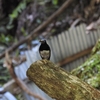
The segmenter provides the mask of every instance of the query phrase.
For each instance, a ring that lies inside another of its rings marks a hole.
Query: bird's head
[[[46,43],[46,40],[40,40],[41,43]]]

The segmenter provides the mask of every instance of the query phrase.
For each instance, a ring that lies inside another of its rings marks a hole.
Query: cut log
[[[45,60],[40,60],[35,62],[34,62],[27,71],[27,75],[30,80],[31,80],[46,93],[51,97],[57,100],[100,100],[100,92],[86,83],[82,81],[78,78],[75,76],[74,76],[67,72],[63,69],[59,67],[58,67],[53,63],[51,61]]]

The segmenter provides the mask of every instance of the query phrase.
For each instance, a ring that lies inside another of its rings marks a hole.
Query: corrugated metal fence
[[[50,37],[52,38],[48,40],[48,43],[51,47],[52,51],[51,60],[56,63],[67,57],[69,57],[75,54],[77,54],[77,53],[89,48],[95,45],[96,41],[100,38],[100,32],[99,28],[97,31],[90,32],[89,34],[86,34],[86,26],[87,25],[83,24],[77,27],[64,32],[61,33],[63,34],[60,34],[54,37]],[[85,56],[80,58],[70,63],[65,65],[66,66],[62,66],[64,67],[69,71],[70,71],[74,68],[78,66],[84,62],[86,60],[87,56],[87,55]]]
[[[51,61],[55,62],[56,63],[67,57],[71,56],[75,54],[92,46],[96,43],[97,39],[100,38],[100,30],[95,31],[88,34],[86,34],[86,26],[83,24],[77,27],[64,32],[61,32],[63,33],[56,36],[52,37],[49,39],[47,41],[51,48],[52,52],[51,57]],[[23,63],[19,66],[15,68],[15,73],[16,71],[17,76],[23,80],[23,79],[27,78],[26,73],[27,70],[30,65],[35,61],[41,59],[39,55],[38,50],[39,45],[35,48],[37,48],[36,52],[33,47],[33,50],[27,51],[26,50],[25,54],[27,58],[27,61]],[[72,62],[67,64],[64,66],[63,67],[67,70],[69,71],[83,63],[86,59],[88,55],[87,55],[85,56],[84,56]],[[40,95],[48,100],[53,100],[48,96],[33,83],[28,83],[30,84],[27,84],[30,89],[34,92]],[[35,99],[34,98],[30,96],[25,93],[24,94],[25,99],[23,100],[37,100]]]

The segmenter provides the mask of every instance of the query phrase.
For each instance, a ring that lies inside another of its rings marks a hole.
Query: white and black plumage
[[[41,40],[41,42],[40,40],[41,44],[39,48],[39,52],[42,59],[45,59],[50,60],[51,52],[50,48],[46,41],[47,40]]]

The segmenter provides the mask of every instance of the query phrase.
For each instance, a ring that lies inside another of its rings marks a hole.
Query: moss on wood
[[[84,63],[75,69],[71,72],[72,74],[77,76],[78,77],[82,80],[86,82],[94,87],[98,89],[100,89],[100,39],[99,39],[96,44],[93,48],[90,56],[85,62],[86,63]]]

